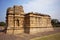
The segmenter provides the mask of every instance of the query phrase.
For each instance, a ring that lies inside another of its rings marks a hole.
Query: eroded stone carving
[[[9,34],[13,34],[26,33],[32,34],[40,32],[48,31],[52,31],[53,29],[51,23],[51,17],[48,15],[43,14],[39,13],[32,13],[34,12],[27,13],[25,14],[22,6],[16,6],[12,7],[9,7],[7,10],[6,20],[7,26],[7,33]]]

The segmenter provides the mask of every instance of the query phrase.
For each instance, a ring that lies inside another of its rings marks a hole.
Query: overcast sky
[[[44,14],[47,14],[51,16],[51,18],[59,19],[60,21],[60,0],[0,0],[0,21],[5,21],[6,13],[6,9],[9,7],[11,7],[15,5],[22,5],[24,9],[25,13],[29,12],[33,12],[31,11],[36,12]]]

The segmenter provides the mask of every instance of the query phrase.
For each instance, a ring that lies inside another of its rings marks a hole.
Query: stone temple
[[[7,26],[6,24],[7,29],[6,33],[11,34],[18,34],[22,33],[33,34],[40,32],[42,32],[53,31],[53,28],[51,24],[51,17],[49,15],[38,13],[34,13],[32,12],[28,13],[24,13],[23,6],[18,6],[14,5],[16,6],[10,7],[7,9],[6,20],[6,22]]]

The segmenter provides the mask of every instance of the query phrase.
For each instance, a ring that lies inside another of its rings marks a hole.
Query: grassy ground
[[[32,40],[60,40],[60,33],[55,33],[57,34],[54,34],[42,37],[39,37],[31,39]]]

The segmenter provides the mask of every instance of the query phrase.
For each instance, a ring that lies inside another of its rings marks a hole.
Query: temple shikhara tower
[[[10,7],[7,9],[6,20],[7,26],[6,24],[7,29],[6,33],[11,34],[16,34],[25,33],[32,34],[40,32],[53,31],[53,29],[51,23],[51,17],[48,15],[40,13],[34,13],[32,12],[28,13],[24,13],[23,7],[21,6],[12,6],[14,7]]]

